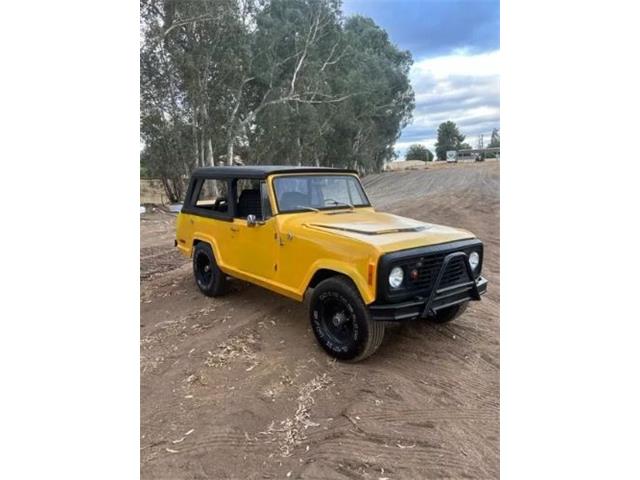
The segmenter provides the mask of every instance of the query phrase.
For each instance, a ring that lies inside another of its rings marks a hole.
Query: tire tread
[[[211,245],[205,242],[201,242],[196,244],[193,251],[193,262],[194,278],[196,281],[196,285],[203,294],[210,297],[215,297],[223,295],[226,291],[226,276],[218,266]],[[195,262],[196,254],[199,250],[203,251],[210,257],[214,274],[214,280],[210,288],[206,289],[201,288],[195,277]]]
[[[358,290],[351,280],[347,277],[338,275],[322,281],[316,288],[316,290],[322,287],[329,287],[338,290],[343,290],[347,292],[352,299],[358,303],[358,307],[364,314],[364,318],[368,333],[366,343],[361,352],[355,357],[346,361],[354,363],[365,359],[375,353],[382,343],[385,331],[385,326],[383,322],[379,322],[372,320]]]

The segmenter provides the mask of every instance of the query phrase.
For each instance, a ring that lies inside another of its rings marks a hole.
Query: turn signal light
[[[374,270],[374,266],[373,264],[369,264],[368,267],[368,285],[373,285],[373,278]]]

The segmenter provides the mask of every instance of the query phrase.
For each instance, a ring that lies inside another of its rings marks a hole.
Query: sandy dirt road
[[[190,263],[173,250],[174,215],[158,211],[141,215],[141,438],[140,442],[141,474],[143,479],[303,478],[308,479],[495,478],[499,477],[499,164],[495,162],[368,176],[363,182],[376,209],[435,223],[461,227],[475,232],[485,243],[484,275],[489,279],[489,290],[481,302],[474,302],[463,316],[445,327],[418,321],[388,332],[378,353],[358,365],[333,362],[317,346],[310,329],[306,306],[235,279],[228,295],[213,300],[200,294],[193,282]]]

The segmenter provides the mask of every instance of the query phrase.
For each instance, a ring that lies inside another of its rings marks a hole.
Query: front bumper
[[[441,289],[435,288],[429,297],[422,297],[418,296],[411,300],[398,303],[377,304],[375,303],[368,306],[369,311],[373,320],[380,321],[401,321],[434,315],[438,311],[445,308],[472,300],[480,300],[480,296],[486,293],[488,281],[484,277],[480,276],[476,280],[461,284]]]

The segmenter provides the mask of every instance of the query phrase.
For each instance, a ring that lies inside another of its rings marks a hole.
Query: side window
[[[201,183],[199,191],[195,198],[194,206],[200,209],[205,209],[225,215],[229,215],[229,200],[228,184],[226,180],[216,179],[204,179]]]
[[[235,201],[236,203],[235,214],[236,218],[241,218],[246,219],[248,215],[255,215],[257,219],[262,219],[261,197],[260,182],[259,180],[251,179],[238,179],[236,182],[236,189],[235,187],[236,197]]]

